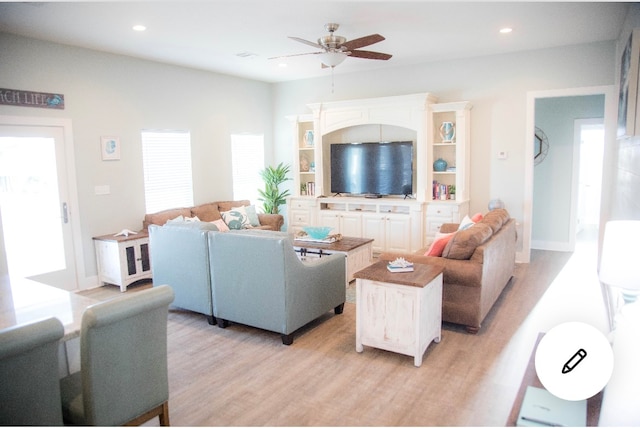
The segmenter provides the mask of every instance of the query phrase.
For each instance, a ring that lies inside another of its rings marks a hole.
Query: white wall
[[[140,130],[145,129],[182,129],[191,130],[194,192],[195,203],[232,199],[230,134],[244,132],[265,134],[267,161],[272,162],[271,86],[265,83],[61,45],[0,33],[0,87],[5,88],[58,93],[65,95],[65,109],[60,111],[0,105],[0,115],[11,115],[71,118],[73,124],[77,180],[82,240],[85,257],[85,278],[81,278],[81,286],[94,285],[96,270],[92,237],[125,229],[140,230],[145,212]],[[120,136],[122,145],[121,160],[104,162],[100,155],[100,139],[102,135]],[[111,195],[96,196],[93,189],[97,185],[110,185]]]
[[[471,114],[471,212],[486,211],[489,199],[500,197],[512,215],[521,222],[524,208],[524,163],[532,153],[525,153],[526,132],[526,92],[614,84],[616,47],[614,41],[591,44],[419,65],[388,70],[354,74],[334,74],[335,88],[331,94],[331,79],[329,69],[325,78],[274,84],[274,136],[277,160],[290,162],[293,158],[291,129],[285,115],[309,113],[306,103],[429,92],[437,96],[440,102],[469,101],[474,105]],[[508,160],[497,160],[498,151],[508,151]]]

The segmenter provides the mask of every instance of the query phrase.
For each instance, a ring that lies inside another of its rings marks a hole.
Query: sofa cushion
[[[183,222],[176,221],[166,223],[163,227],[168,228],[175,228],[192,229],[208,231],[219,231],[219,228],[215,224],[207,222],[197,221],[181,221]]]
[[[252,227],[246,212],[245,207],[238,207],[231,210],[221,212],[222,217],[225,223],[228,225],[229,229],[236,230],[248,228]]]
[[[510,217],[508,213],[505,209],[496,209],[487,213],[483,218],[481,222],[489,225],[494,233],[501,229],[502,226],[508,221]]]
[[[428,249],[424,254],[426,256],[438,257],[442,256],[443,251],[446,246],[454,234],[455,233],[444,233],[436,237],[436,238]]]
[[[464,260],[470,259],[477,247],[487,241],[493,234],[492,228],[487,224],[483,222],[479,222],[464,230],[460,230],[454,234],[444,249],[442,256],[443,257],[451,259]]]
[[[228,211],[234,208],[243,206],[247,206],[251,205],[250,201],[248,200],[240,200],[238,201],[219,201],[217,202],[218,206],[218,210],[221,212]]]
[[[221,215],[217,203],[213,202],[214,203],[207,203],[192,207],[191,212],[193,216],[197,216],[201,221],[208,222],[212,222],[221,219]]]

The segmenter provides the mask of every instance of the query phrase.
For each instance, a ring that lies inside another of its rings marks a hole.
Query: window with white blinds
[[[264,139],[263,135],[231,134],[232,156],[232,169],[233,191],[234,200],[249,200],[253,204],[258,205],[258,199],[259,195],[257,189],[264,187],[262,178],[260,176],[259,171],[264,169]]]
[[[178,207],[186,207],[193,206],[193,192],[190,135],[189,131],[142,131],[142,143],[145,195],[146,213],[152,213],[166,209]]]

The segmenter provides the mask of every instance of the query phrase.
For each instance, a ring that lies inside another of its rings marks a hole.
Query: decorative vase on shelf
[[[443,143],[450,143],[454,142],[455,134],[455,124],[452,122],[443,122],[440,127],[440,134]]]
[[[446,161],[444,159],[440,158],[438,158],[433,164],[434,171],[438,172],[442,172],[446,171],[447,165],[448,165]]]
[[[309,147],[313,147],[314,145],[314,131],[312,130],[306,130],[304,134],[304,141],[306,146]]]

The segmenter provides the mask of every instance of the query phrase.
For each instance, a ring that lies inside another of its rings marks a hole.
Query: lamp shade
[[[640,221],[611,221],[606,223],[599,272],[599,278],[602,283],[612,286],[628,290],[640,290]]]
[[[330,51],[319,54],[322,63],[329,67],[334,67],[342,63],[346,58],[347,54],[340,52],[333,52]]]

